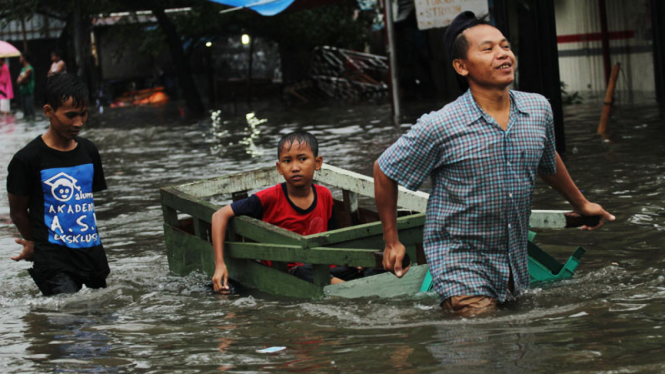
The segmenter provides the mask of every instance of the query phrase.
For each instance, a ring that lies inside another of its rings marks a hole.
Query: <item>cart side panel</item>
[[[397,278],[393,273],[385,273],[325,287],[324,290],[326,296],[333,296],[345,298],[355,298],[376,297],[387,298],[407,295],[411,296],[418,293],[428,270],[428,265],[421,265],[417,266],[412,266],[408,272],[401,278]]]
[[[263,188],[277,184],[284,180],[274,167],[266,167],[257,170],[217,177],[172,187],[180,192],[201,198],[222,194],[231,194],[236,192],[253,190]]]
[[[272,268],[259,264],[253,260],[232,258],[228,255],[225,259],[229,270],[230,277],[251,288],[278,296],[301,298],[319,298],[323,296],[323,288]],[[195,271],[202,271],[212,277],[214,271],[214,257],[212,245],[208,242],[197,237],[166,225],[164,225],[169,261],[169,269],[179,275],[183,276]],[[230,248],[229,253],[237,252],[243,248]],[[257,243],[238,243],[239,245],[250,244],[261,245]],[[258,253],[256,257],[266,257]]]

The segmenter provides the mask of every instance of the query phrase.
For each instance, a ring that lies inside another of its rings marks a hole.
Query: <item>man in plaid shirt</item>
[[[464,314],[476,314],[493,310],[500,304],[518,295],[529,286],[527,243],[529,218],[535,180],[538,175],[571,203],[575,212],[582,215],[602,216],[598,226],[581,228],[592,230],[615,218],[598,205],[587,201],[573,182],[555,148],[552,110],[548,101],[541,95],[509,90],[509,85],[514,81],[515,57],[502,33],[487,22],[486,18],[479,19],[470,11],[457,16],[449,28],[444,39],[457,74],[468,84],[469,90],[455,101],[438,111],[422,116],[410,131],[384,152],[374,165],[375,199],[383,227],[385,246],[383,266],[401,278],[408,270],[401,267],[405,249],[398,239],[396,223],[397,183],[416,191],[429,175],[432,181],[432,191],[428,200],[424,238],[425,251],[434,281],[434,288],[443,300],[441,307]]]

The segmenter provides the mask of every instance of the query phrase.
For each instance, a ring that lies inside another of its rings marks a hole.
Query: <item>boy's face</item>
[[[50,119],[50,128],[60,137],[65,140],[71,140],[78,135],[83,125],[87,121],[88,113],[88,104],[79,106],[78,108],[73,106],[73,100],[70,96],[56,111],[47,103],[43,108],[44,114]]]
[[[299,187],[307,185],[311,183],[313,179],[315,170],[320,170],[323,162],[322,156],[315,157],[313,152],[308,144],[299,142],[297,140],[292,143],[286,143],[280,151],[280,156],[278,162],[276,162],[276,167],[278,171],[284,178],[287,183],[294,187]]]

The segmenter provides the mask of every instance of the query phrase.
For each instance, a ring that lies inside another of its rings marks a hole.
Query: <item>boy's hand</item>
[[[216,265],[214,274],[212,279],[213,287],[215,292],[223,292],[229,290],[228,281],[228,271],[226,265],[223,263]]]
[[[405,256],[405,247],[401,242],[397,241],[396,243],[392,244],[386,244],[384,251],[383,262],[383,266],[385,270],[389,271],[393,271],[396,276],[400,279],[407,272],[410,266],[404,269],[402,267],[402,263]]]
[[[14,241],[18,244],[23,246],[22,252],[17,256],[11,257],[12,260],[17,261],[23,260],[28,261],[33,261],[34,247],[34,241],[31,241],[23,239],[17,239]]]

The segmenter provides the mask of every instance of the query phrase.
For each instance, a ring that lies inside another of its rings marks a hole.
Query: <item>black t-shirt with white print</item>
[[[74,150],[63,152],[48,147],[40,135],[14,155],[8,167],[7,192],[19,196],[29,196],[29,214],[33,238],[35,242],[34,269],[39,272],[52,273],[64,271],[85,277],[104,278],[109,274],[108,262],[98,233],[93,198],[93,193],[107,189],[99,152],[93,143],[86,139],[79,137],[75,138],[77,145]]]

